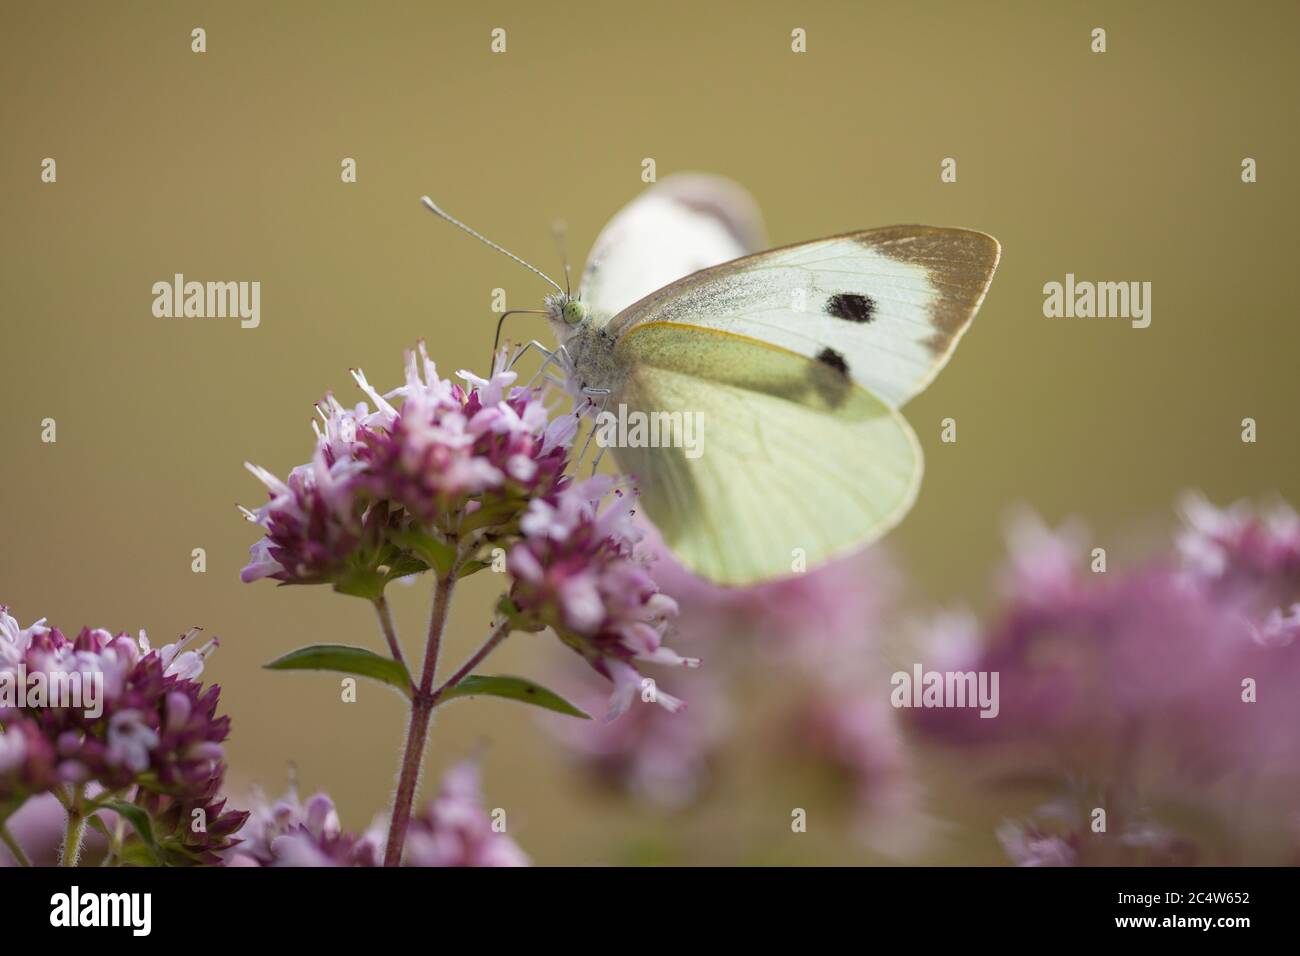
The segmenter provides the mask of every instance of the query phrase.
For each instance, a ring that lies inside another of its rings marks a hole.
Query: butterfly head
[[[548,317],[558,331],[571,329],[582,324],[587,317],[588,313],[586,306],[576,297],[562,292],[548,296],[545,303]]]

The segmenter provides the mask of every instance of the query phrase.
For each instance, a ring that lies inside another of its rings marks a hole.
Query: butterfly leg
[[[604,412],[610,393],[610,389],[596,389],[583,386],[582,392],[588,395],[586,406],[581,410],[585,411],[595,406],[592,396],[601,396],[602,398],[599,411],[594,414],[597,419]],[[581,452],[575,462],[575,469],[580,466],[582,461],[585,457],[596,432],[596,425],[593,423],[584,442]],[[600,459],[597,455],[597,464]],[[603,454],[603,446],[600,454]]]
[[[524,355],[531,349],[535,349],[543,354],[549,362],[554,356],[554,353],[548,349],[538,340],[531,340],[523,346],[511,361],[510,368],[513,368]]]
[[[572,360],[565,345],[561,345],[554,351],[547,349],[540,341],[532,340],[524,346],[511,363],[511,369],[530,348],[538,350],[544,356],[544,360],[526,387],[531,388],[544,374],[553,362],[560,365],[562,369],[572,368]],[[546,376],[548,381],[557,382],[552,377]]]

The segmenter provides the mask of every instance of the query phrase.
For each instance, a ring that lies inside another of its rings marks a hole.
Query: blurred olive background
[[[907,408],[930,465],[917,507],[887,543],[908,579],[908,606],[985,602],[1007,506],[1025,500],[1051,519],[1083,515],[1115,565],[1133,560],[1172,524],[1175,495],[1194,486],[1218,501],[1277,492],[1297,503],[1295,281],[1297,4],[778,3],[710,4],[143,3],[5,4],[0,15],[0,275],[2,279],[0,594],[24,624],[43,614],[64,628],[146,629],[157,643],[199,624],[223,641],[209,668],[232,718],[232,790],[254,782],[278,793],[292,760],[306,788],[328,787],[352,827],[388,802],[405,719],[398,697],[363,684],[357,704],[342,704],[336,678],[266,673],[258,665],[306,641],[380,644],[368,604],[319,589],[242,586],[236,576],[256,535],[234,508],[264,500],[243,460],[283,473],[310,454],[312,403],[329,388],[355,401],[348,367],[361,366],[382,390],[398,384],[403,350],[423,335],[444,371],[483,366],[491,343],[491,290],[505,287],[512,307],[535,307],[547,289],[539,280],[420,210],[422,192],[547,271],[560,271],[548,226],[564,217],[577,262],[606,218],[643,188],[640,169],[719,171],[744,183],[762,204],[773,244],[905,221],[987,230],[1003,242],[1004,260],[980,316],[946,372]],[[792,768],[739,766],[712,814],[672,818],[593,795],[560,761],[528,708],[481,700],[446,710],[434,725],[425,793],[442,767],[484,740],[488,805],[508,808],[512,832],[537,862],[873,860],[834,831],[791,837],[788,807],[820,804]],[[1070,272],[1082,279],[1152,281],[1153,324],[1044,318],[1042,286]],[[262,324],[154,318],[151,285],[180,271],[190,280],[260,280]],[[481,574],[461,591],[445,661],[460,658],[488,625],[495,582]],[[518,637],[501,652],[495,670],[543,676],[563,649],[551,639]],[[409,653],[415,653],[429,596],[424,586],[391,589]],[[1003,859],[983,822],[934,858],[992,862]],[[939,815],[963,805],[958,767],[930,779]],[[939,443],[940,419],[958,419],[958,444]],[[1258,160],[1259,183],[1240,182],[1242,157]],[[1239,441],[1244,416],[1258,420],[1258,444]],[[1105,27],[1109,52],[1090,53],[1090,30]],[[508,53],[489,52],[492,28],[507,29]],[[342,158],[357,159],[358,183],[339,182]],[[958,160],[958,182],[940,183],[942,158]],[[42,158],[57,159],[58,183],[40,182]],[[206,28],[208,52],[191,53],[190,30]],[[793,28],[807,29],[807,54],[790,52]],[[57,444],[40,442],[43,418],[57,419]],[[207,549],[208,572],[191,573],[194,547]],[[515,337],[544,332],[519,318]]]

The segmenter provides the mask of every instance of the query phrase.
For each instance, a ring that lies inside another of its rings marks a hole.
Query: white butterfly
[[[923,467],[920,446],[898,409],[927,385],[942,368],[982,302],[1000,257],[998,241],[980,232],[925,226],[897,226],[856,232],[750,254],[763,240],[757,209],[740,187],[715,177],[690,175],[667,178],[620,211],[597,237],[576,297],[560,289],[546,300],[546,312],[559,346],[547,355],[560,361],[595,406],[642,414],[697,415],[708,427],[701,453],[690,456],[683,447],[639,447],[629,444],[612,449],[621,470],[635,476],[644,510],[683,565],[716,582],[739,585],[783,576],[864,546],[900,521],[915,499]],[[432,211],[480,237],[425,198]]]

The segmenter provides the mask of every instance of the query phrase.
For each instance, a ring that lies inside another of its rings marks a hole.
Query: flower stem
[[[415,793],[418,783],[433,705],[432,691],[440,647],[459,568],[454,565],[447,575],[439,577],[436,585],[420,682],[413,695],[406,742],[399,777],[384,859],[384,867],[399,866]]]
[[[436,707],[443,695],[458,684],[474,670],[511,632],[511,624],[508,619],[504,619],[495,625],[482,646],[462,665],[460,669],[443,683],[432,695],[432,703]]]
[[[61,850],[60,867],[75,867],[79,864],[87,817],[82,811],[81,804],[82,791],[79,787],[72,791],[68,804],[68,814],[64,842]]]
[[[389,606],[386,597],[382,593],[373,602],[378,616],[381,628],[388,645],[392,658],[405,666],[404,660]]]
[[[433,606],[430,618],[420,685],[420,692],[426,696],[431,692],[437,668],[441,642],[448,616],[450,603],[459,570],[458,561],[445,578],[439,578],[435,591]]]
[[[9,850],[20,867],[30,867],[31,863],[29,859],[25,854],[21,846],[9,831],[7,826],[7,822],[0,822],[0,839]]]

